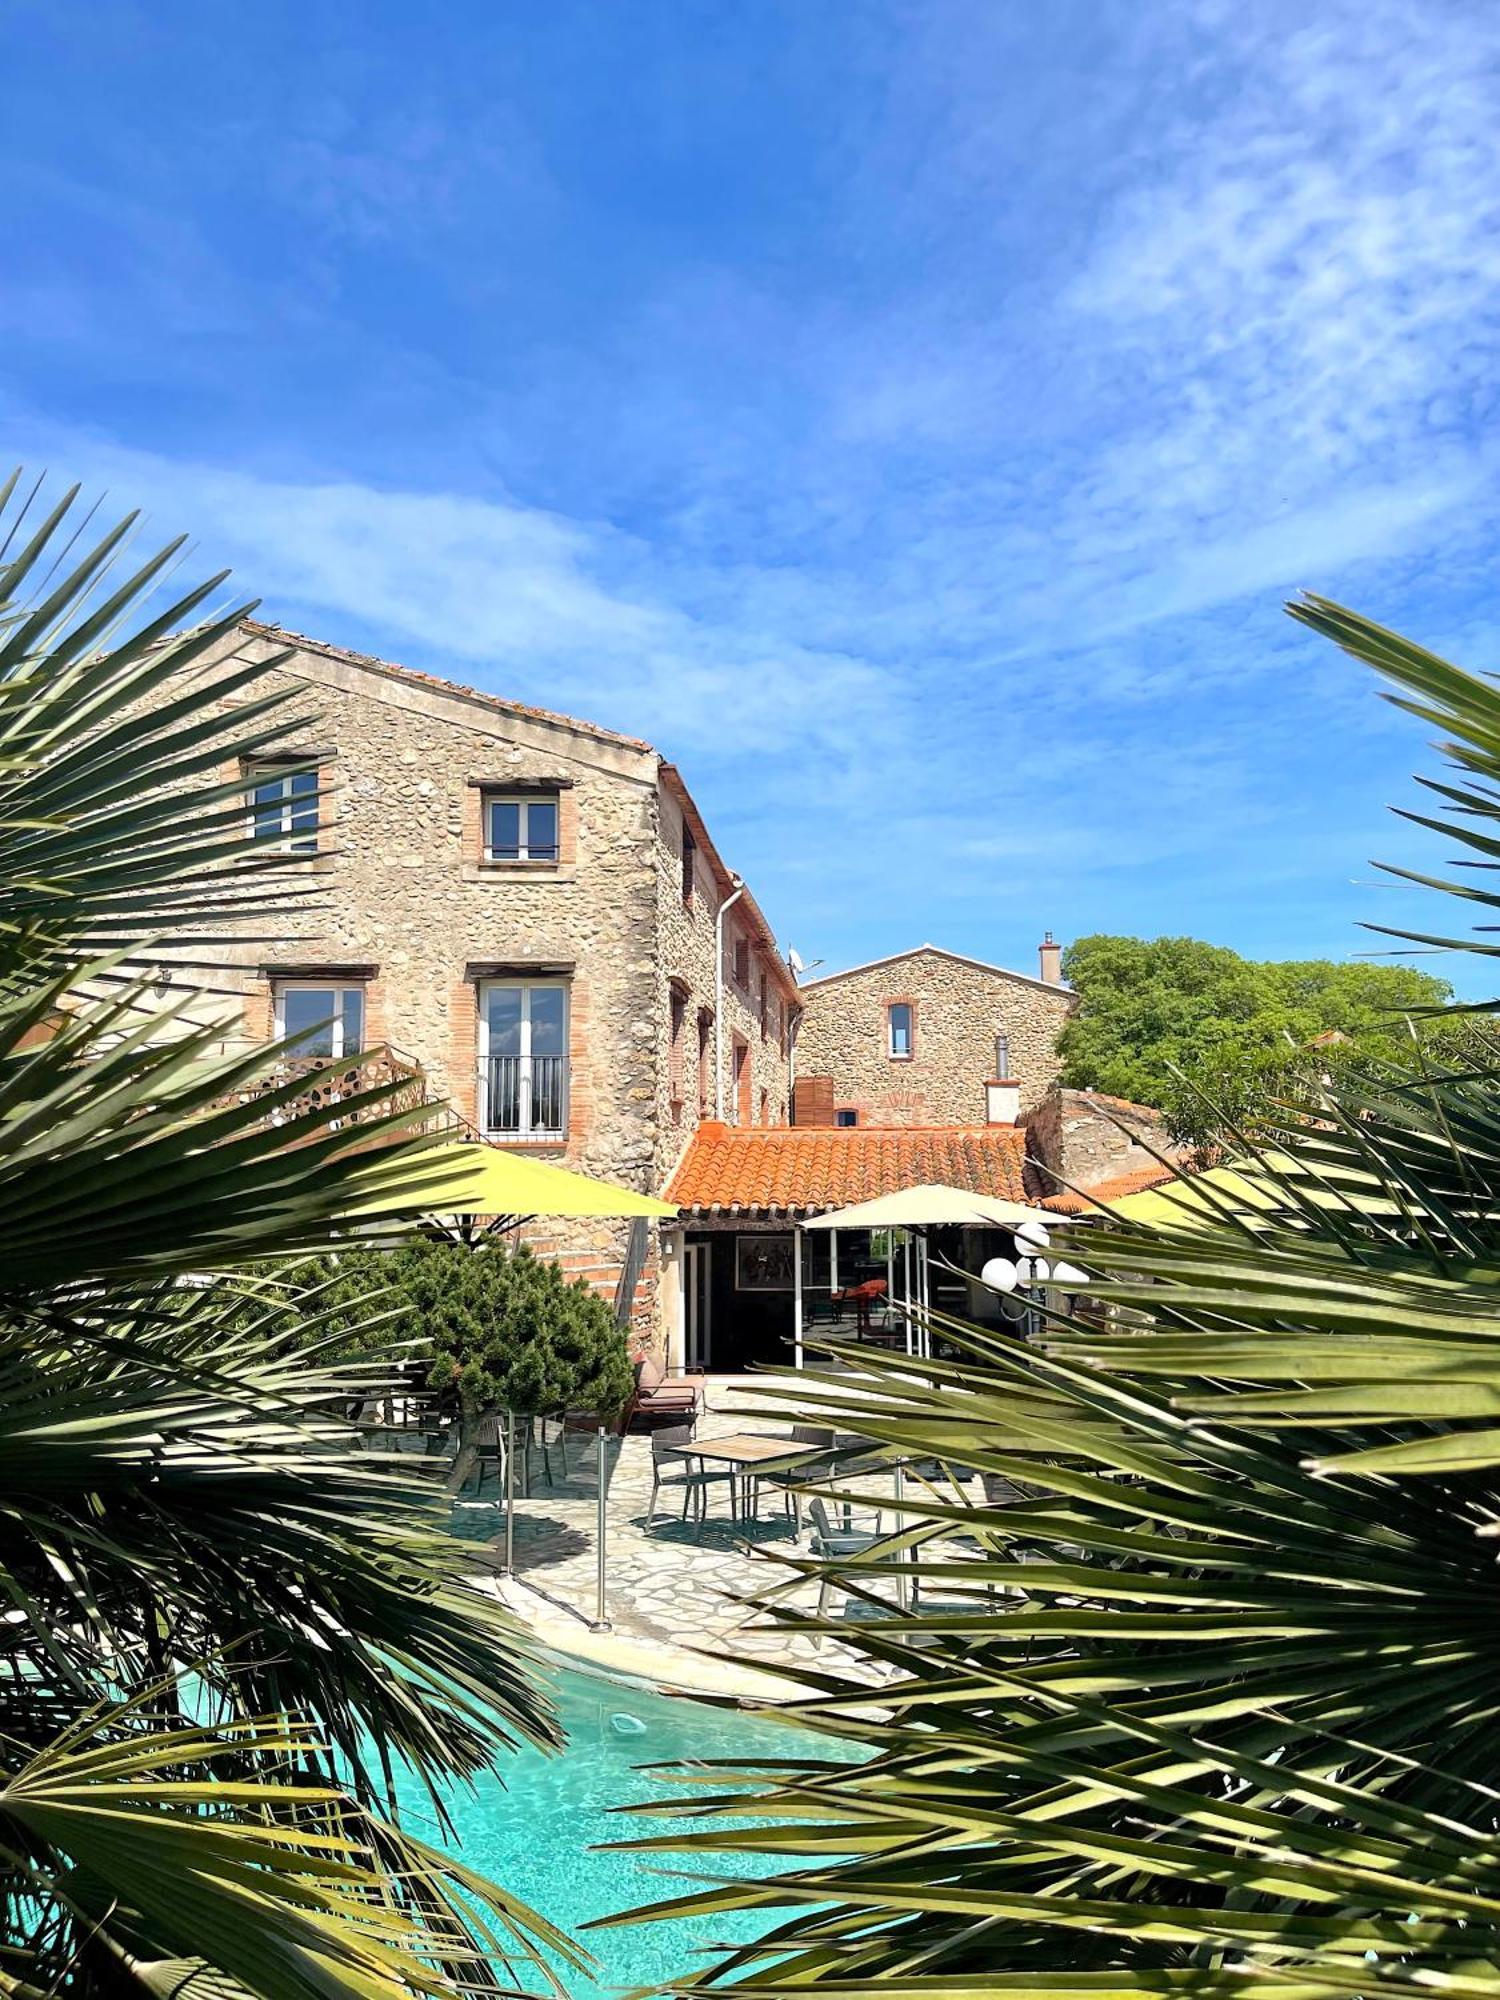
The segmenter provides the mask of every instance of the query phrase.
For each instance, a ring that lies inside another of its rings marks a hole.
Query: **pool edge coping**
[[[648,1640],[614,1630],[595,1632],[575,1614],[513,1576],[499,1576],[485,1579],[498,1598],[550,1652],[610,1674],[678,1694],[731,1701],[753,1707],[782,1706],[799,1698],[806,1690],[759,1669],[661,1641]]]

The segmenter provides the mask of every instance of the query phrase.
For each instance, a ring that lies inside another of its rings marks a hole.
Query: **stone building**
[[[1170,1179],[1185,1150],[1171,1138],[1160,1111],[1128,1100],[1089,1090],[1055,1087],[1025,1115],[1026,1154],[1044,1191],[1042,1205],[1064,1216],[1088,1213],[1097,1202],[1113,1200]]]
[[[305,720],[275,761],[221,774],[245,788],[247,823],[311,854],[311,902],[289,901],[285,927],[271,944],[235,945],[226,1045],[313,1029],[309,1050],[324,1058],[372,1049],[371,1069],[414,1074],[477,1136],[648,1192],[662,1188],[701,1118],[751,1126],[788,1122],[789,1047],[800,996],[756,900],[724,864],[678,771],[647,744],[589,723],[542,711],[248,620],[224,642],[219,664],[275,662],[240,700],[287,688]],[[624,1233],[607,1224],[538,1239],[604,1293],[616,1290]],[[653,1239],[638,1295],[638,1325],[655,1325],[659,1246]],[[311,763],[316,776],[292,776],[290,765]]]
[[[1057,1040],[1075,1002],[1060,976],[1060,950],[1049,935],[1040,948],[1040,976],[1032,977],[927,944],[803,984],[803,1014],[796,1041],[797,1124],[938,1126],[1012,1121],[1038,1103],[1059,1072]]]

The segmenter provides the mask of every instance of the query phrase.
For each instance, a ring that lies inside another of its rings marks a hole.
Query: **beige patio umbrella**
[[[905,1297],[918,1308],[914,1322],[909,1305],[904,1311],[907,1353],[927,1347],[929,1295],[925,1229],[946,1226],[979,1226],[1013,1231],[1028,1223],[1049,1227],[1057,1219],[1047,1212],[1000,1196],[938,1184],[920,1184],[805,1220],[805,1229],[904,1229],[916,1232],[915,1292],[912,1288],[907,1249],[903,1251]],[[794,1308],[796,1366],[802,1365],[804,1327],[801,1288],[801,1256],[796,1259]]]
[[[1026,1222],[1055,1227],[1058,1218],[1044,1210],[993,1195],[939,1184],[921,1184],[805,1220],[802,1227],[831,1229],[912,1228],[951,1225],[987,1226],[1013,1230]]]

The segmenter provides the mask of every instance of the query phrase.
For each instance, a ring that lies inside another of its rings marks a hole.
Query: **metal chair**
[[[751,1512],[756,1511],[761,1480],[782,1490],[787,1514],[792,1520],[795,1535],[801,1532],[801,1496],[795,1489],[804,1479],[808,1465],[821,1456],[832,1452],[835,1441],[834,1429],[803,1424],[792,1427],[788,1446],[801,1446],[806,1449],[796,1465],[756,1476],[751,1482]]]
[[[690,1505],[696,1503],[699,1518],[706,1516],[706,1494],[709,1483],[720,1480],[729,1482],[733,1504],[733,1468],[710,1472],[698,1460],[696,1470],[691,1455],[684,1455],[684,1447],[691,1446],[696,1426],[688,1424],[658,1429],[651,1433],[653,1481],[646,1522],[648,1528],[656,1516],[659,1491],[663,1485],[682,1487],[684,1493],[682,1519],[687,1520]],[[678,1478],[667,1477],[673,1468],[681,1468]]]
[[[815,1558],[828,1562],[863,1554],[886,1539],[878,1528],[874,1532],[847,1528],[834,1528],[830,1520],[826,1503],[820,1495],[809,1499],[808,1510],[813,1527],[811,1552]],[[826,1573],[820,1578],[817,1616],[822,1617],[830,1592],[840,1586],[835,1578]]]

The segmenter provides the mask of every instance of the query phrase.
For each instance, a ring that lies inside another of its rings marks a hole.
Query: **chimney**
[[[1019,1112],[1019,1083],[1009,1078],[988,1079],[984,1084],[986,1120],[987,1125],[1015,1126]]]
[[[1060,960],[1061,949],[1054,940],[1052,932],[1048,929],[1039,948],[1040,978],[1047,983],[1057,985],[1062,984]]]

